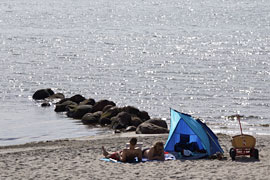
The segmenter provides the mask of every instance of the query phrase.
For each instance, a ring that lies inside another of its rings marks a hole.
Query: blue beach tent
[[[211,130],[207,125],[198,120],[193,119],[191,116],[183,113],[181,113],[173,109],[171,109],[171,119],[170,130],[168,138],[164,149],[168,152],[173,152],[175,144],[178,143],[183,135],[189,136],[189,143],[196,142],[199,148],[202,149],[206,150],[207,154],[209,156],[214,154],[218,152],[223,153],[225,153],[224,152],[219,144],[218,139],[218,138]]]

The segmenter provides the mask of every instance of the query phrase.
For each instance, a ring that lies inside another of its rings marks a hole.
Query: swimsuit
[[[146,148],[142,150],[142,156],[145,157],[144,155],[145,151],[149,150],[151,148]]]
[[[108,157],[116,160],[119,161],[120,161],[120,156],[121,152],[115,152]]]

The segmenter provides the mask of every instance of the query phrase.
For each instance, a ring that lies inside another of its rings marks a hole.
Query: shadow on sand
[[[234,161],[237,162],[247,163],[254,162],[258,162],[261,160],[257,159],[256,159],[252,157],[243,156],[240,156],[236,157]]]

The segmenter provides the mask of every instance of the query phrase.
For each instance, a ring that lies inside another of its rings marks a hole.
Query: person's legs
[[[103,154],[106,158],[109,154],[104,147],[103,145],[102,148]]]
[[[116,160],[120,160],[121,152],[108,152],[104,147],[103,145],[102,148],[103,154],[105,158],[111,158]]]

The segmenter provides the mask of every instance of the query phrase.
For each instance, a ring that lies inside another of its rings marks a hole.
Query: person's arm
[[[164,151],[162,151],[162,153],[159,157],[161,158],[158,160],[164,161],[165,159]]]
[[[140,161],[141,163],[142,159],[142,153],[141,149],[138,149],[138,154],[137,158],[138,156],[138,161]]]
[[[123,149],[122,154],[120,156],[120,161],[125,162],[126,162],[127,155],[127,151],[126,153],[127,149]]]

